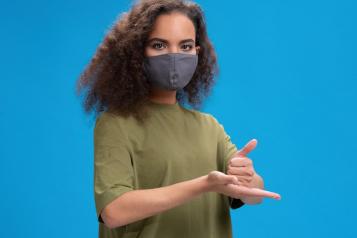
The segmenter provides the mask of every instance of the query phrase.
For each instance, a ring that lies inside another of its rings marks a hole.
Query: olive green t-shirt
[[[226,173],[226,165],[228,161],[237,150],[236,146],[231,142],[230,137],[226,134],[222,125],[210,114],[191,109],[187,109],[179,104],[165,104],[150,102],[148,106],[149,110],[149,115],[144,124],[138,123],[134,117],[120,117],[105,111],[96,120],[94,131],[94,191],[97,217],[99,222],[99,238],[176,238],[224,238],[232,237],[231,221],[229,208],[238,208],[244,204],[238,199],[232,199],[224,195],[213,192],[205,193],[185,203],[164,212],[124,226],[111,229],[106,226],[101,218],[100,213],[104,207],[124,193],[132,190],[157,188],[196,178],[205,175],[214,170]]]

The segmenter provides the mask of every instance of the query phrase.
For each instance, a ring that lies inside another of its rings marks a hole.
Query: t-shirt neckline
[[[148,103],[151,107],[163,110],[176,110],[180,108],[180,105],[177,100],[174,104],[161,103],[152,101],[153,100],[148,100]]]

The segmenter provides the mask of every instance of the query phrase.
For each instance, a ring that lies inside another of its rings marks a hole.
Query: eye
[[[156,42],[152,44],[152,48],[160,50],[161,49],[163,49],[165,45],[163,44],[165,43],[160,42]]]
[[[190,44],[183,44],[185,45],[181,45],[183,46],[181,47],[184,51],[188,51],[192,50],[193,46]]]

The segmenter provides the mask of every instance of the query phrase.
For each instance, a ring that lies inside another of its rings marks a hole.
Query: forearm
[[[262,178],[259,174],[255,173],[251,182],[249,183],[249,187],[253,188],[257,188],[264,189],[264,182]],[[245,203],[248,204],[258,204],[262,202],[263,200],[263,198],[261,197],[255,197],[251,196],[247,197],[242,196],[240,199]]]
[[[180,205],[209,190],[209,184],[207,180],[207,175],[201,177],[167,186],[153,189],[136,190],[125,193],[116,199],[105,208],[102,213],[102,219],[108,227],[113,228],[131,223],[157,214]]]

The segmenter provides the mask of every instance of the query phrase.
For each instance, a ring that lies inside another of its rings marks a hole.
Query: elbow
[[[104,208],[101,214],[102,219],[106,227],[107,227],[110,229],[112,229],[124,226],[127,224],[123,222],[121,217],[120,217],[116,214],[113,211],[110,207],[106,206],[108,207]]]

